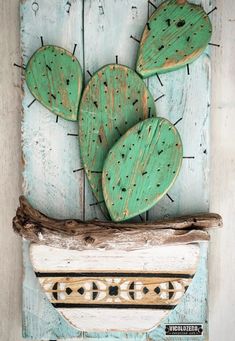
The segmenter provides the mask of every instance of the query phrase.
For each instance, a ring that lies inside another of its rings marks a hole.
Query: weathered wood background
[[[75,55],[83,66],[85,81],[102,66],[117,61],[130,67],[135,67],[138,43],[129,36],[140,38],[148,17],[154,9],[147,1],[135,0],[135,5],[131,0],[109,1],[91,0],[87,1],[77,0],[72,2],[40,0],[37,5],[27,0],[21,4],[21,42],[23,63],[26,64],[33,53],[43,43],[56,45],[72,51],[74,44],[78,44]],[[54,116],[37,102],[32,103],[33,98],[24,82],[23,113],[22,129],[24,168],[24,181],[23,190],[26,197],[33,206],[49,216],[59,218],[79,218],[88,219],[102,216],[99,206],[93,205],[96,201],[85,178],[84,171],[75,171],[83,167],[79,155],[78,139],[75,135],[78,129],[77,123],[67,122]],[[144,218],[153,219],[190,213],[208,211],[209,207],[209,184],[208,180],[209,164],[210,71],[209,48],[203,54],[190,68],[190,75],[184,67],[176,73],[161,75],[161,83],[155,75],[146,81],[155,99],[164,94],[165,96],[157,101],[158,107],[158,115],[167,118],[173,123],[178,122],[177,127],[181,135],[184,148],[185,157],[181,172],[173,188]],[[34,281],[30,262],[25,258],[25,271],[23,305],[23,333],[25,337],[51,339],[64,338],[70,336],[81,336],[81,333],[70,326],[42,299],[43,295]],[[207,313],[207,255],[204,247],[202,251],[201,265],[192,285],[190,293],[165,321],[204,321],[204,340],[207,334],[207,325],[205,321]],[[129,334],[133,339],[164,338],[164,323],[149,333]],[[103,334],[88,333],[86,337],[97,338],[124,338],[124,335],[114,333]],[[47,251],[45,245],[32,249],[32,259],[35,259],[35,250],[37,250],[37,257],[41,258]],[[195,3],[202,4],[207,12],[212,8],[208,0],[196,0]],[[24,252],[26,257],[28,250],[25,244]],[[198,295],[197,284],[201,289]],[[162,1],[155,1],[157,6]],[[60,324],[64,325],[58,330]]]
[[[90,77],[87,70],[92,74],[106,64],[115,62],[118,55],[118,62],[131,67],[135,66],[138,43],[130,38],[131,35],[139,39],[149,14],[155,9],[147,1],[135,0],[135,5],[132,0],[108,1],[90,0],[83,2],[79,0],[71,2],[71,7],[64,1],[38,1],[38,7],[28,0],[22,3],[21,9],[22,19],[21,34],[23,62],[26,63],[35,50],[41,46],[41,35],[45,44],[51,44],[60,45],[69,50],[73,50],[74,44],[78,44],[75,55],[83,66],[86,83]],[[76,171],[82,167],[80,159],[77,137],[67,134],[77,134],[77,123],[67,122],[61,119],[57,121],[51,113],[36,102],[29,106],[33,99],[27,87],[24,86],[25,95],[23,100],[24,116],[22,129],[24,161],[26,165],[24,172],[24,194],[29,198],[32,205],[49,216],[60,218],[80,218],[89,219],[95,217],[102,218],[99,207],[89,205],[96,202],[82,172]],[[149,211],[149,219],[196,212],[207,211],[209,207],[209,192],[208,181],[209,159],[209,125],[210,97],[209,93],[210,81],[210,66],[207,51],[190,68],[190,75],[186,74],[188,69],[184,68],[175,73],[169,73],[161,76],[162,87],[156,76],[147,80],[149,88],[155,99],[164,94],[165,96],[156,102],[159,116],[167,118],[173,123],[182,118],[177,127],[182,137],[185,158],[180,175],[171,191],[158,205]],[[208,0],[195,0],[197,4],[202,3],[206,11],[212,7]],[[53,139],[50,137],[53,130]],[[162,1],[154,1],[158,4]]]
[[[214,42],[221,42],[221,49],[214,49],[214,75],[212,103],[212,146],[211,195],[211,209],[222,214],[225,221],[225,232],[213,236],[211,250],[211,271],[210,276],[211,286],[210,304],[211,308],[210,321],[210,339],[214,341],[224,339],[233,341],[231,330],[234,324],[233,297],[228,295],[234,288],[234,281],[230,271],[233,260],[231,256],[233,247],[234,233],[232,216],[235,190],[233,161],[234,149],[233,137],[234,117],[233,113],[234,107],[234,65],[233,61],[234,37],[230,35],[234,24],[234,2],[230,1],[225,2],[217,1],[218,11],[215,16],[214,26],[217,34],[213,36]],[[2,97],[0,102],[3,118],[1,126],[1,165],[2,169],[1,182],[1,207],[4,208],[1,214],[1,225],[3,230],[1,234],[1,255],[4,281],[1,292],[1,322],[0,326],[1,336],[5,340],[20,340],[20,294],[21,286],[20,279],[21,270],[19,265],[20,253],[20,244],[10,230],[11,219],[17,206],[20,180],[19,174],[20,148],[19,142],[20,122],[20,81],[19,70],[12,67],[14,62],[20,63],[19,50],[18,0],[10,0],[1,4],[1,32],[2,76],[0,85]],[[39,46],[40,36],[39,34],[33,48],[34,50]],[[91,60],[92,56],[89,50],[87,58]],[[96,54],[95,58],[100,59],[102,55]],[[110,44],[116,45],[111,39]],[[104,59],[99,64],[106,63]],[[165,105],[171,106],[170,101]],[[193,160],[188,160],[190,165]],[[90,22],[91,27],[94,22]]]

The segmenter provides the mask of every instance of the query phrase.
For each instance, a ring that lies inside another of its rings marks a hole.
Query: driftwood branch
[[[145,248],[157,245],[193,243],[209,240],[209,235],[206,230],[210,228],[222,227],[222,218],[217,214],[203,214],[179,217],[178,218],[148,222],[135,223],[131,222],[117,223],[106,221],[100,221],[96,220],[84,222],[80,220],[58,220],[47,217],[31,206],[24,197],[20,197],[20,206],[17,210],[16,215],[13,219],[13,227],[14,231],[24,238],[36,243],[50,246],[75,250],[100,249],[116,249],[129,250]]]

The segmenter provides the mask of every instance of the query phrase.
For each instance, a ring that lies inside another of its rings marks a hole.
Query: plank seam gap
[[[85,87],[85,65],[86,67],[85,58],[85,0],[82,0],[82,39],[83,57],[83,83]],[[83,174],[82,199],[82,206],[83,204],[82,211],[82,218],[84,222],[86,219],[86,211],[85,213],[86,201],[85,203],[86,198],[85,194],[86,190],[86,179],[85,170],[83,170]]]

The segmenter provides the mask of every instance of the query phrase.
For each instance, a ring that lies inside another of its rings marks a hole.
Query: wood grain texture
[[[199,244],[182,245],[181,247],[173,246],[161,246],[144,250],[124,251],[109,251],[99,250],[77,252],[66,250],[56,250],[50,247],[43,247],[44,257],[38,257],[39,245],[31,245],[32,261],[36,275],[46,293],[47,297],[58,311],[73,325],[81,330],[102,332],[104,330],[112,332],[123,331],[127,332],[148,330],[157,325],[162,318],[167,316],[178,303],[186,295],[184,287],[191,284],[197,267],[200,254]],[[54,253],[58,258],[57,263],[50,255]],[[70,268],[72,272],[68,273],[68,263]]]
[[[34,221],[48,228],[53,230],[53,228],[66,234],[76,234],[76,230],[83,228],[98,228],[102,229],[115,228],[122,229],[128,228],[137,229],[168,229],[170,228],[175,230],[192,229],[205,229],[218,228],[223,226],[222,218],[220,215],[213,213],[204,213],[179,217],[160,220],[147,221],[138,223],[129,221],[127,222],[118,223],[109,221],[103,221],[95,219],[90,221],[74,220],[69,219],[67,220],[59,220],[48,217],[32,207],[25,198],[26,197],[20,196],[20,207],[18,207],[16,216],[13,219],[13,226],[17,231],[19,225],[19,229],[29,222]]]
[[[143,80],[131,69],[121,65],[112,64],[101,68],[91,79],[84,90],[79,110],[79,138],[81,155],[89,183],[97,200],[100,204],[101,208],[105,209],[102,187],[102,172],[105,159],[110,149],[126,131],[138,122],[150,117],[155,117],[156,113],[154,101]]]
[[[211,210],[220,212],[224,218],[225,228],[223,234],[216,231],[212,236],[209,259],[210,259],[209,318],[210,339],[214,341],[234,341],[234,336],[231,332],[235,323],[234,302],[235,297],[227,294],[234,291],[234,274],[230,267],[234,262],[233,255],[235,233],[233,219],[233,213],[235,197],[234,168],[234,159],[230,156],[235,154],[234,133],[235,118],[234,113],[235,72],[233,58],[235,43],[235,37],[230,35],[234,25],[235,2],[231,0],[224,1],[216,0],[218,10],[211,15],[214,29],[212,41],[221,44],[221,48],[213,48],[212,58],[213,63],[212,100],[212,127],[211,152],[212,156],[211,179]],[[7,341],[21,341],[20,305],[21,277],[22,267],[19,262],[21,247],[11,230],[11,219],[17,206],[18,196],[20,189],[19,164],[20,154],[20,115],[15,114],[20,111],[20,71],[12,66],[14,62],[19,62],[19,12],[17,0],[9,0],[1,4],[1,43],[2,81],[0,87],[1,95],[1,112],[5,114],[1,126],[1,165],[2,169],[0,181],[2,204],[1,227],[4,238],[0,238],[0,257],[5,260],[2,266],[4,279],[1,292],[1,315],[0,333],[2,338]],[[30,263],[25,260],[27,267],[27,285],[24,290],[27,297],[27,307],[33,308],[30,315],[32,322],[40,309],[42,318],[33,324],[28,324],[35,339],[40,340],[46,336],[48,340],[56,340],[59,336],[56,329],[56,322],[51,320],[54,312],[50,310],[50,304],[45,310],[46,300],[40,294],[39,284],[34,277]],[[163,325],[161,331],[151,337],[146,335],[109,335],[110,340],[121,338],[141,341],[163,339],[164,331]],[[97,334],[91,337],[86,333],[78,333],[67,337],[66,341],[93,340],[98,338]],[[180,309],[171,316],[171,321],[180,321],[189,300],[188,297],[181,305]],[[90,53],[87,57],[90,61],[89,66],[93,67],[92,61],[103,64],[102,58],[107,62],[111,57],[104,54],[96,60],[94,54]],[[191,73],[189,77],[194,83],[198,81],[198,70],[193,63],[190,69]],[[117,42],[111,39],[106,41],[108,52],[110,44],[114,46],[112,56],[120,52]],[[91,8],[88,4],[89,14],[99,18],[99,2]],[[191,99],[195,98],[187,77],[181,74],[179,83],[183,80],[187,81],[188,93],[191,93]],[[187,172],[192,173],[193,160],[189,160],[185,166]],[[193,286],[204,285],[204,280],[198,278]],[[107,10],[100,25],[105,22],[106,15],[109,10],[109,2],[105,2]],[[162,102],[158,101],[162,111],[166,102],[163,97]],[[141,18],[138,14],[138,19],[133,20],[132,24],[137,25]],[[144,7],[145,2],[136,2],[140,14],[139,5]],[[130,37],[123,34],[127,46]],[[197,201],[197,210],[202,211],[201,204]],[[31,299],[34,292],[35,297],[42,298],[36,301]],[[34,38],[35,49],[39,46]],[[7,292],[14,292],[14,295],[6,295]],[[169,90],[168,82],[163,85]],[[133,48],[139,45],[131,42]],[[120,55],[125,55],[125,47]],[[107,333],[101,336],[107,339]],[[112,24],[109,30],[114,31]],[[199,194],[194,193],[194,199]],[[190,312],[187,318],[190,322]],[[114,15],[118,12],[115,7]],[[172,205],[167,206],[172,210]],[[186,211],[191,211],[187,206]],[[11,251],[14,244],[14,252]],[[133,34],[139,33],[134,30]],[[166,198],[165,204],[169,203]]]
[[[80,271],[107,271],[112,273],[114,269],[122,269],[126,272],[139,272],[142,267],[155,272],[156,268],[160,271],[166,270],[183,272],[194,268],[199,254],[199,249],[197,244],[177,246],[168,246],[131,251],[126,252],[122,251],[84,251],[80,252],[68,250],[61,250],[35,244],[31,245],[31,253],[35,270],[40,271],[44,277],[43,273],[46,269],[50,272],[59,272],[60,273],[67,272],[68,266],[76,273]],[[117,310],[104,309],[102,312],[97,313],[94,309],[84,308],[75,308],[65,311],[58,308],[70,321],[81,326],[80,329],[94,329],[99,330],[99,333],[85,333],[85,339],[95,338],[121,339],[148,340],[148,338],[155,340],[160,337],[164,338],[164,323],[158,327],[147,333],[121,333],[110,331],[105,334],[103,326],[105,321],[106,326],[116,330],[118,325],[123,329],[126,329],[128,324],[132,323],[132,329],[141,328],[141,324],[147,329],[156,322],[161,317],[156,310],[154,314],[146,310],[142,310],[142,324],[138,310],[122,310],[122,314]],[[199,267],[189,288],[186,294],[182,297],[181,302],[171,313],[166,319],[166,323],[172,320],[174,324],[178,321],[193,321],[193,316],[200,316],[200,319],[205,317],[206,310],[203,309],[206,297],[206,285],[204,268],[206,259],[207,246],[205,242],[200,248],[200,260],[198,266]],[[198,301],[198,288],[200,288],[200,305],[189,303]],[[187,317],[182,309],[187,309]],[[50,257],[52,253],[56,257]],[[88,315],[91,322],[87,320]],[[107,258],[111,260],[107,263]]]
[[[14,339],[17,341],[20,334],[22,334],[24,339],[43,340],[56,340],[60,338],[66,339],[69,338],[82,336],[83,333],[76,330],[72,327],[68,328],[68,324],[52,306],[42,291],[40,284],[33,271],[31,262],[29,258],[29,244],[24,240],[23,245],[24,275],[23,286],[23,318],[22,322],[23,326],[22,330],[19,328],[17,337]]]
[[[24,119],[22,123],[22,135],[24,163],[24,179],[23,190],[25,195],[33,206],[39,209],[44,213],[56,218],[84,218],[84,207],[85,205],[83,193],[84,184],[83,173],[75,172],[82,167],[79,155],[79,149],[77,135],[77,123],[58,119],[47,109],[37,102],[29,106],[33,99],[25,82],[23,84],[24,93],[23,102],[23,111]],[[45,0],[40,0],[39,7],[36,16],[30,1],[23,1],[21,5],[22,21],[21,20],[22,40],[22,49],[23,61],[26,65],[32,55],[41,45],[40,37],[43,36],[44,44],[51,44],[62,47],[69,51],[73,51],[74,44],[77,44],[75,55],[83,67],[82,10],[82,1],[78,0],[74,1],[69,14],[67,13],[68,7],[63,1],[53,1],[49,3]],[[92,196],[88,201],[87,206],[93,201]],[[96,210],[91,207],[93,213]],[[73,202],[73,208],[70,206]]]
[[[193,279],[194,273],[191,271],[184,274],[177,272],[168,277],[166,273],[147,273],[143,274],[143,277],[139,276],[139,273],[127,273],[123,277],[123,272],[119,278],[119,272],[106,274],[99,273],[99,277],[95,272],[87,274],[77,272],[70,277],[61,273],[51,276],[47,273],[36,273],[40,283],[52,305],[56,308],[69,308],[70,305],[73,308],[98,308],[103,309],[104,308],[113,309],[117,306],[124,309],[128,304],[128,308],[139,309],[165,310],[159,306],[164,305],[166,310],[173,310],[186,291]]]
[[[83,218],[84,213],[84,198],[82,192],[84,185],[83,175],[72,171],[81,168],[77,139],[72,134],[77,135],[77,123],[70,122],[56,117],[48,110],[37,102],[32,103],[33,98],[24,81],[23,116],[22,132],[24,163],[24,187],[23,191],[33,205],[51,216],[58,217],[58,210],[61,214],[60,218]],[[41,35],[45,44],[50,44],[61,46],[72,53],[75,42],[77,46],[75,55],[83,67],[82,10],[82,1],[76,0],[68,13],[67,1],[53,1],[41,0],[36,5],[37,11],[30,1],[21,1],[21,9],[22,55],[25,66],[32,55],[41,45]],[[40,287],[34,279],[27,252],[27,245],[24,245],[25,255],[24,262],[25,266],[23,312],[23,336],[34,339],[53,339],[79,336],[79,332],[73,330],[48,303],[41,291]],[[64,166],[59,166],[58,161]],[[72,210],[71,201],[74,205]]]
[[[100,249],[104,250],[115,249],[125,250],[142,249],[152,247],[156,245],[179,244],[184,244],[209,240],[209,234],[202,228],[217,227],[222,226],[222,221],[220,216],[213,214],[208,214],[189,217],[184,217],[173,220],[158,221],[150,223],[142,223],[138,224],[134,223],[118,224],[99,221],[91,221],[86,222],[71,220],[63,220],[61,221],[49,218],[34,209],[22,198],[21,201],[21,207],[18,208],[16,217],[13,220],[13,229],[22,237],[38,244],[51,246],[74,250],[96,250]]]
[[[81,67],[75,56],[71,53],[60,47],[50,45],[42,47],[35,52],[29,61],[26,67],[26,82],[33,96],[43,105],[52,112],[65,119],[73,121],[77,121],[78,115],[78,109],[82,88],[82,83],[83,79]]]
[[[169,121],[162,118],[149,118],[137,124],[126,132],[110,150],[104,164],[102,178],[102,185],[105,202],[113,221],[121,221],[129,219],[138,215],[153,207],[167,192],[173,184],[180,170],[183,154],[183,149],[181,139],[177,130]]]
[[[212,26],[209,18],[201,6],[192,4],[186,1],[170,0],[160,5],[150,18],[144,30],[140,44],[136,69],[139,74],[144,78],[154,75],[176,70],[196,60],[206,48],[211,38],[212,30]]]
[[[168,193],[170,197],[166,196],[158,203],[158,205],[149,211],[148,216],[150,220],[157,217],[163,217],[176,216],[179,214],[190,214],[209,210],[209,170],[210,148],[210,136],[209,131],[211,115],[210,114],[210,77],[211,77],[209,48],[207,48],[201,56],[193,63],[189,67],[189,75],[186,67],[177,70],[177,78],[176,73],[172,72],[160,75],[161,84],[156,76],[148,78],[149,88],[155,99],[159,98],[159,93],[166,96],[157,100],[158,115],[168,119],[175,124],[180,134],[184,148],[184,159],[180,173],[174,185]],[[202,6],[207,13],[212,8],[213,3],[207,0],[199,1],[190,2]],[[150,3],[149,8],[149,15],[153,14],[154,8]],[[157,6],[163,1],[152,1]]]
[[[20,136],[21,102],[21,69],[14,67],[14,63],[20,64],[20,46],[19,9],[17,0],[8,0],[10,1],[0,3],[0,48],[1,66],[0,73],[1,77],[0,86],[0,109],[1,113],[0,136],[0,168],[1,170],[0,181],[0,244],[1,273],[4,278],[0,295],[1,304],[0,315],[0,339],[7,341],[18,341],[23,340],[21,336],[21,319],[22,315],[21,304],[22,280],[22,261],[21,242],[15,238],[10,231],[10,226],[11,216],[18,202],[14,199],[21,193],[21,167],[20,163],[21,159]]]
[[[147,20],[148,8],[147,2],[140,0],[135,0],[134,4],[132,0],[101,0],[86,0],[84,3],[84,45],[85,67],[85,78],[87,82],[91,78],[87,71],[93,74],[104,66],[118,61],[119,64],[128,66],[134,70],[135,66],[138,44],[134,40],[130,38],[131,35],[138,38]],[[91,196],[88,182],[86,180],[85,190],[86,204],[85,208],[87,220],[96,217],[100,219],[105,219],[100,212],[100,205],[89,206],[89,204],[97,202],[96,198]],[[95,50],[95,54],[90,52]]]
[[[77,336],[76,341],[82,339],[88,340],[101,339],[129,339],[139,341],[154,340],[164,338],[164,324],[162,324],[156,329],[149,333],[115,333],[111,332],[107,333],[89,333],[66,327],[64,321],[51,306],[47,299],[43,296],[37,280],[33,273],[32,266],[28,257],[28,246],[25,242],[24,247],[25,264],[27,267],[26,277],[24,282],[25,302],[28,312],[25,316],[27,325],[26,336],[32,339],[36,334],[38,339],[45,339],[56,340],[59,335],[64,338]],[[203,320],[206,316],[206,310],[201,308],[205,306],[207,294],[207,285],[205,280],[206,276],[207,247],[206,243],[200,247],[200,256],[199,266],[191,286],[186,295],[182,298],[181,303],[164,322],[167,323],[178,323],[182,321],[189,322],[193,321],[195,316],[199,316]],[[65,254],[58,249],[44,247],[33,244],[34,249],[35,261],[40,262],[44,269],[45,265],[48,269],[48,262],[55,262],[51,266],[52,270],[57,265],[61,266],[61,270],[66,266],[68,259],[68,250],[64,250]],[[74,256],[71,254],[71,260],[75,270],[84,264],[84,268],[97,269],[97,264],[96,259],[91,251],[81,253],[77,260],[77,251],[69,251],[70,253],[75,253]],[[152,249],[154,252],[150,258],[148,253],[147,255],[143,254],[143,250],[139,255],[139,264],[150,261],[153,264],[149,266],[153,268],[158,264],[159,269],[162,269],[159,259],[159,255],[156,249]],[[106,256],[100,250],[99,260],[99,264],[102,264],[101,259],[103,256],[103,269],[108,267],[112,271],[113,267],[113,262],[118,265],[119,256],[118,259],[111,250],[114,259],[112,263],[107,263]],[[133,269],[133,262],[126,262],[126,258],[123,254],[123,264],[126,264],[128,270]],[[201,287],[200,305],[190,303],[198,301],[198,287]],[[58,261],[51,257],[47,257],[48,252],[53,253],[58,257]],[[177,249],[183,252],[179,257],[183,257],[185,246]],[[40,310],[40,317],[36,323],[35,316]],[[36,295],[35,299],[32,301],[32,295]],[[82,254],[84,256],[81,262],[80,258]],[[187,316],[184,315],[187,308]],[[59,322],[60,328],[56,327]],[[183,263],[177,261],[178,265]],[[189,257],[192,261],[194,257]],[[135,253],[136,260],[136,251],[132,251]],[[154,317],[151,313],[150,317]],[[90,262],[90,267],[87,266]]]
[[[73,170],[81,168],[76,138],[68,137],[64,132],[77,134],[76,127],[61,120],[56,124],[50,114],[43,110],[35,103],[30,107],[31,112],[26,108],[32,99],[27,92],[24,103],[25,111],[25,126],[30,128],[24,132],[25,149],[24,147],[26,163],[25,174],[25,192],[33,205],[50,216],[60,218],[82,217],[88,219],[100,216],[99,206],[89,206],[94,200],[81,172],[72,174]],[[191,76],[187,76],[186,70],[180,70],[176,78],[168,74],[160,76],[163,82],[166,96],[157,104],[161,111],[160,116],[166,117],[168,112],[172,122],[176,122],[180,118],[183,111],[188,107],[187,113],[181,123],[188,129],[183,129],[182,139],[187,142],[189,155],[195,154],[196,161],[193,168],[193,160],[185,160],[182,169],[182,173],[170,195],[175,199],[173,204],[166,197],[155,211],[149,212],[149,217],[169,216],[208,210],[208,202],[207,177],[208,165],[208,109],[201,100],[208,91],[208,83],[207,76],[203,76],[208,69],[209,60],[206,54],[202,59],[195,62],[190,69]],[[136,1],[134,5],[131,1],[103,1],[101,5],[100,1],[84,1],[84,41],[85,45],[84,54],[84,70],[88,70],[92,73],[99,69],[102,65],[114,62],[117,55],[120,63],[134,66],[136,58],[132,58],[137,51],[138,45],[130,36],[140,37],[142,31],[147,19],[149,6],[143,1]],[[80,41],[81,26],[82,20],[77,16],[78,2],[73,2],[68,15],[66,3],[40,1],[39,10],[35,13],[31,7],[31,3],[26,1],[22,6],[23,20],[23,53],[26,62],[30,56],[40,45],[40,36],[56,45],[62,46],[71,51],[74,41],[78,42],[79,54],[83,45]],[[163,90],[156,77],[154,77],[148,81],[155,98],[159,97]],[[29,320],[27,332],[31,335],[36,335],[32,332],[38,330],[38,321],[34,318]],[[38,113],[39,122],[30,122],[29,115],[33,118],[32,112]],[[194,142],[199,131],[202,137],[202,147]],[[200,309],[193,311],[201,316],[206,312],[202,304]],[[35,312],[40,302],[31,302],[30,308]],[[35,164],[35,148],[40,151],[40,156]],[[53,339],[53,333],[49,334],[47,327],[44,334]],[[193,118],[196,112],[198,125],[195,127]],[[78,193],[77,188],[85,189],[85,195]],[[52,143],[50,139],[52,130],[56,136]],[[50,164],[50,172],[45,172],[46,164]],[[64,172],[58,172],[58,161]],[[40,140],[38,140],[37,130],[40,125]],[[25,306],[25,312],[28,312],[29,300]],[[109,23],[119,22],[118,27]],[[173,96],[176,100],[172,110]],[[198,100],[193,89],[197,89]],[[77,38],[73,33],[79,32]],[[202,152],[207,148],[207,154]],[[36,186],[40,181],[41,187]],[[144,336],[137,335],[137,339]],[[194,81],[192,89],[192,76]],[[185,100],[190,97],[190,102]],[[118,22],[117,17],[121,18]]]
[[[33,243],[30,246],[30,254],[34,271],[42,273],[47,269],[49,273],[53,272],[64,273],[68,271],[68,264],[72,273],[83,272],[94,272],[99,273],[103,272],[113,273],[115,268],[119,273],[121,270],[125,273],[139,273],[146,265],[146,270],[150,272],[166,272],[166,270],[173,273],[177,266],[177,271],[182,273],[187,271],[189,269],[195,269],[197,261],[200,257],[200,251],[199,244],[182,244],[180,248],[178,245],[166,245],[140,250],[133,250],[129,251],[125,250],[86,250],[80,251],[55,248],[50,246],[43,246]],[[187,256],[187,260],[183,259],[185,254]],[[53,253],[55,257],[49,256]],[[200,245],[208,245],[204,243]],[[108,263],[107,259],[111,260]],[[43,249],[43,255],[41,252]]]

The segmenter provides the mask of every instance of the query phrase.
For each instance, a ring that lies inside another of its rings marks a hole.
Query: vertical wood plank
[[[29,256],[29,243],[25,241],[23,243],[24,276],[23,289],[23,313],[22,334],[24,338],[30,339],[55,340],[58,338],[63,338],[80,336],[82,333],[68,324],[52,306],[41,289],[40,285],[33,271]]]
[[[68,122],[60,118],[58,119],[38,102],[35,102],[31,105],[33,98],[24,82],[24,88],[23,109],[24,113],[22,126],[23,152],[25,165],[24,170],[24,194],[34,206],[41,210],[45,213],[59,218],[72,217],[82,218],[83,212],[83,183],[82,172],[74,171],[82,167],[79,156],[79,149],[76,135],[75,137],[67,134],[77,134],[77,123]],[[42,39],[44,45],[49,44],[61,46],[70,51],[74,50],[74,44],[77,44],[75,55],[83,66],[82,2],[82,0],[76,0],[72,2],[71,7],[68,6],[66,1],[51,1],[41,0],[37,2],[23,1],[21,7],[22,22],[21,27],[21,36],[23,63],[26,64],[31,56],[41,45]]]
[[[89,72],[92,74],[105,65],[116,62],[134,68],[135,66],[138,44],[135,40],[131,39],[130,36],[135,36],[138,40],[147,19],[148,7],[147,2],[139,0],[134,1],[128,0],[85,0],[84,5],[84,66],[86,83],[90,78]],[[87,180],[85,193],[86,199],[86,219],[90,219],[96,217],[103,219],[99,206],[91,206],[88,204],[96,201],[90,190]]]
[[[19,42],[19,29],[18,0],[10,0],[0,4],[0,28],[1,32],[0,43],[1,69],[0,72],[1,77],[0,86],[0,110],[1,114],[0,135],[0,167],[1,171],[0,180],[0,247],[1,275],[3,279],[1,286],[0,299],[1,304],[0,315],[0,339],[6,341],[21,341],[21,289],[22,285],[21,246],[20,240],[12,233],[11,224],[12,217],[18,202],[17,198],[21,192],[20,141],[20,113],[21,103],[20,92],[21,70],[13,65],[15,63],[20,63]]]
[[[135,38],[139,39],[147,19],[148,7],[147,1],[135,0],[136,1],[126,0],[121,0],[117,1],[113,0],[86,0],[84,10],[85,23],[84,30],[84,43],[85,69],[93,73],[104,65],[116,62],[116,56],[118,56],[118,63],[125,65],[135,69],[136,58],[138,46],[137,42],[130,38],[131,34]],[[86,80],[90,79],[89,76],[86,72]]]
[[[159,76],[160,82],[156,75],[148,79],[149,88],[156,99],[163,95],[165,96],[156,101],[158,115],[167,118],[175,124],[182,138],[184,154],[184,159],[180,173],[174,185],[166,196],[153,208],[149,211],[149,219],[173,216],[184,214],[200,212],[205,212],[209,210],[209,164],[210,150],[209,146],[210,126],[210,63],[209,47],[203,54],[203,55],[188,67],[180,69],[176,72],[167,73]],[[207,0],[203,1],[196,0],[190,2],[202,5],[207,13],[212,7],[212,2]],[[154,11],[153,6],[149,3],[149,15]],[[157,6],[163,1],[151,1]]]
[[[75,170],[82,168],[79,155],[79,150],[77,134],[77,123],[69,122],[58,118],[37,102],[32,103],[33,98],[24,82],[22,135],[24,164],[24,184],[23,188],[24,194],[33,205],[45,213],[58,218],[83,218],[84,213],[83,196],[83,173]],[[74,44],[77,44],[75,55],[83,66],[83,0],[75,0],[70,2],[53,0],[49,2],[44,0],[34,2],[27,0],[21,2],[21,36],[22,60],[25,65],[31,56],[42,44],[52,44],[61,46],[70,51],[74,50]],[[23,311],[23,336],[31,338],[41,338],[45,339],[80,335],[80,331],[75,331],[52,308],[48,303],[36,282],[34,276],[28,256],[28,247],[24,244],[24,265],[25,269]]]

